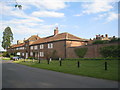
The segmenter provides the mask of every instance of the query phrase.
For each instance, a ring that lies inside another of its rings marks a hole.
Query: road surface
[[[118,88],[118,83],[115,81],[99,79],[88,77],[79,76],[75,75],[66,74],[58,72],[51,71],[42,69],[34,68],[18,64],[12,63],[13,62],[3,60],[2,63],[2,80],[2,87],[5,88]]]

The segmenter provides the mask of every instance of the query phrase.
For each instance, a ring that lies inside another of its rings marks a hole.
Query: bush
[[[15,56],[14,55],[10,55],[10,59],[13,60],[11,59]]]
[[[28,57],[28,59],[34,59],[34,57]]]
[[[80,57],[81,58],[83,58],[85,55],[87,51],[87,48],[76,48],[75,51],[76,55]]]
[[[4,52],[2,56],[5,57],[10,57],[10,56],[8,52]]]
[[[92,43],[93,44],[106,44],[110,42],[107,40],[97,40]]]
[[[114,38],[110,40],[110,43],[115,42],[120,42],[120,38]]]
[[[100,52],[103,57],[120,57],[120,53],[119,55],[120,49],[120,45],[113,45],[109,46],[105,46],[100,48]]]

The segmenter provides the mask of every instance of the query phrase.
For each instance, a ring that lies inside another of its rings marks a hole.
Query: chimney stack
[[[17,44],[19,44],[19,40],[17,40]]]
[[[54,28],[54,35],[56,35],[60,32],[59,31],[57,26],[55,30]]]
[[[98,39],[98,35],[96,35],[96,39]]]
[[[101,35],[102,39],[104,36],[105,35]]]
[[[108,38],[108,34],[105,34],[105,37]]]

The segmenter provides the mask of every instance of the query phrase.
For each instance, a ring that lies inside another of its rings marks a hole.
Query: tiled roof
[[[41,38],[37,35],[33,35],[26,40],[26,41],[29,40],[30,41],[34,41],[39,39]]]
[[[11,46],[11,48],[21,47],[25,45],[25,43],[20,43],[22,44],[16,44]]]
[[[27,39],[26,42],[27,40],[32,41],[28,44],[31,45],[38,44],[48,42],[62,40],[66,40],[64,39],[71,40],[84,41],[89,41],[86,39],[80,38],[71,34],[70,34],[66,32],[65,33],[61,33],[56,35],[52,35],[47,37],[43,37],[43,38],[38,37],[38,35],[34,35]],[[20,47],[25,45],[25,43],[20,43],[22,44],[17,44],[10,46],[13,48]]]
[[[68,39],[68,40],[72,40],[85,41],[89,41],[86,39],[80,38],[71,34],[64,32],[66,33],[62,33],[55,35],[54,35],[47,37],[41,38],[38,40],[32,43],[31,45],[42,43],[54,41]]]
[[[30,40],[28,41],[35,41],[40,39],[41,38],[37,35],[33,35],[26,40],[24,41]],[[21,47],[25,45],[25,43],[21,43],[19,44],[15,44],[10,47],[12,48]],[[32,43],[33,42],[31,42],[31,43]]]

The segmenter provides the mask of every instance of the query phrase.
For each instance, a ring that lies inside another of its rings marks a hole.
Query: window
[[[48,46],[48,48],[53,48],[53,43],[49,43]]]
[[[87,45],[87,43],[84,44]]]
[[[24,47],[21,48],[24,49]]]
[[[18,48],[21,50],[25,48],[23,47]]]
[[[40,56],[43,57],[44,56],[44,52],[40,52]]]
[[[33,56],[33,52],[30,52],[30,56]]]
[[[24,56],[24,53],[22,53],[22,56]]]
[[[16,48],[16,50],[19,50],[19,48]]]
[[[34,49],[38,49],[37,46],[34,46]]]
[[[33,46],[31,46],[30,49],[33,49]]]
[[[44,47],[44,45],[42,43],[40,46],[40,49],[43,49]]]

